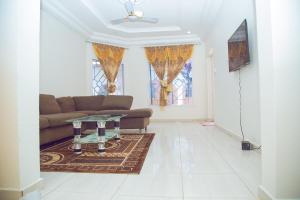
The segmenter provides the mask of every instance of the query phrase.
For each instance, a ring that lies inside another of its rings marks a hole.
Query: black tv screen
[[[229,67],[229,72],[238,70],[242,67],[250,63],[249,47],[248,42],[248,38],[247,23],[246,18],[233,34],[228,41],[228,47]]]

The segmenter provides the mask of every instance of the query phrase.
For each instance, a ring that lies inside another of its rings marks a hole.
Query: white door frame
[[[214,110],[215,100],[215,89],[214,78],[215,74],[214,57],[214,53],[213,49],[210,49],[208,53],[207,60],[207,65],[206,63],[207,69],[207,117],[209,121],[214,121],[214,114],[215,108]]]

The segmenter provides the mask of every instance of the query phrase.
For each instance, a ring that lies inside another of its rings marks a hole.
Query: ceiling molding
[[[62,6],[56,2],[54,1],[43,0],[42,3],[42,9],[52,15],[56,17],[64,22],[83,35],[87,37],[88,37],[92,34],[92,30],[88,27],[81,23],[80,20]]]
[[[130,38],[107,34],[96,32],[94,32],[88,27],[83,23],[75,16],[65,8],[57,1],[53,0],[52,1],[46,0],[42,0],[42,9],[52,15],[56,17],[63,22],[86,37],[88,41],[114,45],[126,47],[135,46],[162,46],[166,45],[187,44],[200,44],[201,40],[199,36],[194,34],[186,35],[168,36],[146,37],[140,37]],[[165,32],[170,30],[166,30],[171,27],[166,27]],[[97,19],[101,20],[101,17]],[[165,27],[159,27],[164,29]],[[174,26],[173,28],[177,30]]]
[[[177,38],[159,39],[154,39],[146,41],[137,41],[134,43],[136,47],[137,46],[145,47],[158,46],[168,46],[175,45],[190,44],[194,44],[201,45],[202,43],[200,39],[201,38],[182,38],[184,37],[178,38],[180,37],[176,36]]]
[[[118,46],[128,48],[130,46],[128,40],[126,40],[122,37],[109,35],[107,34],[94,33],[94,34],[90,36],[88,40],[91,42],[106,44]]]
[[[177,36],[168,36],[154,37],[132,38],[125,38],[117,36],[113,36],[105,34],[100,34],[98,33],[93,35],[93,36],[89,38],[89,41],[97,43],[101,43],[113,45],[116,45],[128,48],[131,46],[142,46],[140,47],[149,46],[165,46],[170,45],[189,44],[201,44],[202,42],[200,38],[196,35],[192,35],[186,36],[187,35]]]
[[[114,25],[110,24],[105,27],[112,30],[114,30],[126,33],[146,33],[163,32],[168,32],[181,31],[181,28],[177,26],[159,27],[140,28],[126,28],[119,25]]]

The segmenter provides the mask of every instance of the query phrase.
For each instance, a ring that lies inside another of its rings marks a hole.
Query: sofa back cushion
[[[100,95],[98,96],[81,96],[73,97],[74,103],[75,101],[76,110],[80,111],[81,110],[101,110],[103,101],[104,100],[104,96]]]
[[[75,103],[73,99],[74,98],[67,96],[69,97],[61,97],[56,99],[61,109],[61,110],[63,113],[76,111]]]
[[[131,107],[133,101],[133,97],[132,96],[128,96],[122,95],[123,96],[115,95],[107,95],[109,96],[105,96],[102,106],[102,110],[129,110]]]
[[[41,94],[40,93],[39,100],[39,104],[40,114],[50,114],[61,113],[61,111],[60,107],[55,98],[53,95]]]

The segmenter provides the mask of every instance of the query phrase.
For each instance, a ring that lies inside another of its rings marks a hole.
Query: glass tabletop
[[[126,116],[126,114],[122,114],[118,115],[116,114],[112,114],[114,115],[93,115],[77,118],[66,120],[66,122],[72,122],[76,121],[85,122],[89,122],[106,121],[112,121],[120,119],[125,116]]]

